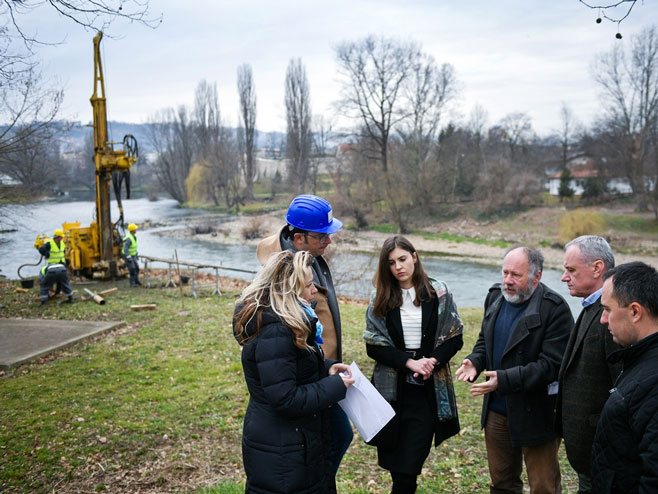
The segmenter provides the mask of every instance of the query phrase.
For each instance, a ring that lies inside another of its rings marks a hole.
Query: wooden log
[[[130,308],[133,311],[140,311],[155,310],[156,308],[156,304],[146,304],[142,305],[131,305]]]
[[[115,287],[113,288],[99,292],[98,291],[98,295],[103,296],[103,297],[107,295],[115,293],[118,291],[118,287]]]
[[[20,293],[29,293],[29,290],[21,287],[16,287],[15,290],[15,292]]]

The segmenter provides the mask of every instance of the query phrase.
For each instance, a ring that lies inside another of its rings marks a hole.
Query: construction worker
[[[66,303],[73,303],[73,292],[69,283],[65,254],[66,246],[63,239],[64,232],[60,229],[56,229],[53,234],[53,238],[41,246],[38,250],[47,260],[47,264],[41,270],[39,275],[41,307],[50,299],[49,293],[54,284],[57,283],[57,292],[63,291],[67,298]]]
[[[136,233],[138,228],[136,224],[130,223],[127,228],[128,232],[123,240],[122,254],[124,257],[130,276],[130,286],[134,287],[142,284],[139,280],[139,269],[137,254],[137,244]]]

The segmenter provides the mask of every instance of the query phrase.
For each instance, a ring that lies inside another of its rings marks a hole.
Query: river
[[[169,229],[186,228],[190,220],[206,213],[191,209],[179,208],[175,200],[165,199],[154,202],[143,199],[123,200],[123,206],[127,222],[141,223],[147,220],[167,225],[142,230],[138,232],[140,254],[165,258],[173,258],[175,249],[181,261],[215,264],[255,271],[260,267],[256,258],[254,245],[233,245],[160,235],[162,231]],[[0,234],[0,273],[11,279],[17,279],[17,268],[26,263],[36,263],[40,256],[33,246],[37,233],[49,234],[64,221],[79,221],[84,227],[92,221],[94,213],[94,203],[90,201],[70,202],[47,202],[0,207],[0,217],[14,218],[12,226],[16,231]],[[422,256],[425,269],[431,276],[446,282],[452,291],[459,307],[481,307],[489,287],[500,279],[500,267],[454,261],[442,257]],[[372,287],[371,280],[376,264],[376,255],[337,252],[330,260],[338,294],[367,299]],[[580,299],[571,298],[564,283],[560,282],[561,272],[554,270],[545,270],[542,281],[565,297],[576,316],[580,311]],[[225,270],[225,275],[249,280],[254,275]],[[37,275],[38,267],[26,267],[20,272],[24,276]],[[112,219],[117,220],[118,210],[113,200],[112,205]],[[225,216],[227,222],[231,216]]]

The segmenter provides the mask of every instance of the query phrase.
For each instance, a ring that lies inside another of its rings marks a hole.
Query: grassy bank
[[[130,290],[120,283],[120,292],[109,297],[104,307],[90,302],[49,306],[43,310],[29,303],[30,295],[13,292],[14,285],[0,285],[3,317],[36,317],[90,320],[124,320],[126,324],[119,330],[76,345],[44,360],[14,370],[0,378],[0,492],[170,492],[220,494],[242,492],[244,479],[240,450],[240,430],[248,397],[241,370],[239,347],[231,335],[230,324],[235,293],[225,293],[225,297],[204,296],[184,299],[189,315],[181,315],[181,301],[178,289]],[[471,493],[488,491],[488,475],[483,435],[479,427],[480,399],[469,398],[466,385],[457,384],[462,433],[432,451],[419,485],[419,493]],[[339,473],[338,492],[363,493],[389,493],[389,475],[376,465],[376,450],[363,444],[358,435],[349,449]],[[360,338],[365,310],[364,305],[342,305],[345,362],[357,361],[367,375],[373,369]],[[465,347],[453,362],[459,362],[470,351],[477,335],[481,308],[460,310],[465,322]],[[575,492],[574,476],[562,454],[565,492]],[[129,304],[158,304],[154,312],[130,312]]]

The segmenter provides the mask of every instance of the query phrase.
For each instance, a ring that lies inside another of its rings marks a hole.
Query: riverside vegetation
[[[0,283],[3,317],[90,320],[124,320],[123,327],[4,373],[0,380],[0,493],[34,492],[190,493],[223,494],[243,492],[244,484],[240,442],[242,422],[248,398],[240,361],[240,348],[232,336],[231,321],[237,290],[225,292],[223,298],[204,293],[198,298],[186,297],[184,314],[178,289],[127,289],[125,281],[104,284],[99,290],[119,286],[119,292],[107,298],[106,306],[83,302],[38,308],[35,294],[14,293],[15,283]],[[456,383],[462,431],[431,453],[419,483],[418,493],[467,493],[487,491],[489,481],[483,435],[479,425],[481,398],[470,398],[467,385]],[[353,493],[388,493],[391,479],[376,463],[376,449],[365,445],[357,433],[338,474],[338,491]],[[372,361],[367,357],[361,338],[366,306],[360,301],[341,302],[344,333],[345,362],[356,361],[367,376],[372,372]],[[453,361],[453,369],[470,352],[479,331],[481,308],[460,308],[465,327],[465,345]],[[576,479],[561,449],[564,492],[576,492]],[[153,312],[130,312],[130,304],[157,304]]]

